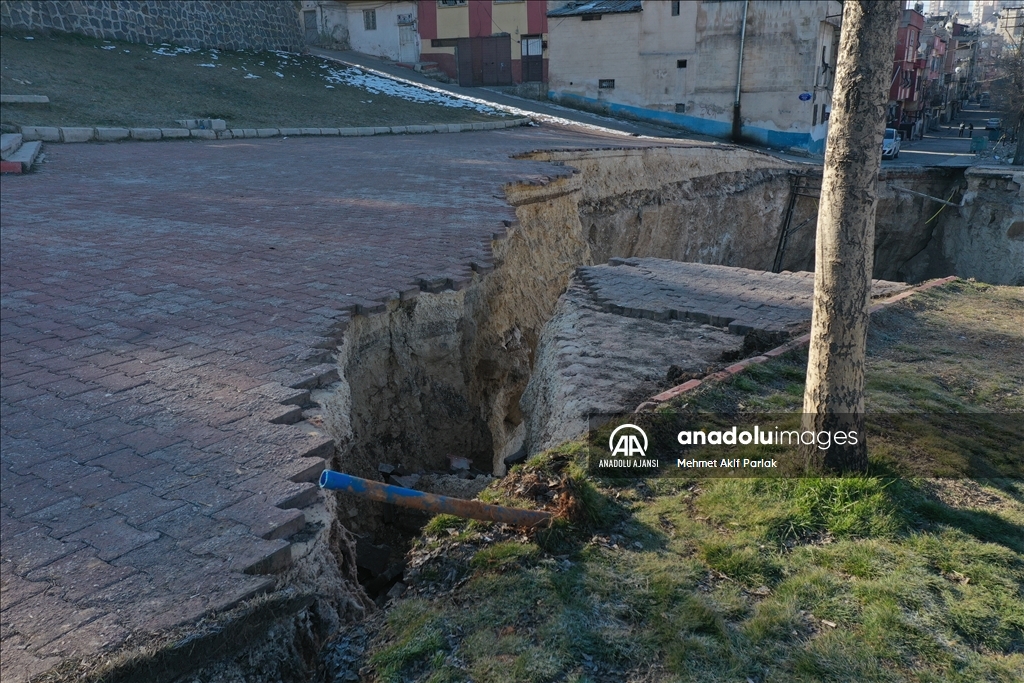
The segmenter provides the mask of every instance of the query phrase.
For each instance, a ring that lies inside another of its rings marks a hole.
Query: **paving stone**
[[[160,534],[153,531],[141,531],[130,525],[121,516],[114,516],[107,519],[94,523],[67,537],[67,541],[81,541],[96,549],[98,557],[102,560],[109,561],[115,559],[128,552],[153,541],[159,538]]]
[[[12,520],[3,525],[11,531],[4,534],[3,544],[6,561],[12,562],[15,573],[23,576],[33,570],[47,565],[82,548],[83,544],[74,540],[58,540],[49,535],[47,529],[39,525],[30,526],[24,525],[16,525]]]
[[[28,599],[46,590],[49,586],[48,582],[27,579],[18,575],[10,563],[3,563],[0,578],[0,594],[2,594],[2,610],[7,611]]]
[[[286,540],[280,539],[267,540],[263,539],[254,539],[248,528],[244,526],[238,526],[189,547],[190,552],[201,557],[209,555],[227,560],[232,570],[247,573],[275,573],[290,565],[292,561],[290,545]]]
[[[130,137],[135,140],[149,140],[147,141],[158,140],[161,138],[161,130],[157,128],[132,128],[130,131]]]
[[[214,518],[234,521],[248,526],[253,534],[266,539],[287,538],[305,526],[305,515],[301,510],[295,509],[286,510],[260,502],[246,496],[237,503],[214,514]]]
[[[70,604],[47,593],[41,593],[21,603],[16,611],[7,614],[15,630],[22,634],[40,634],[34,638],[36,647],[54,640],[83,624],[101,615],[100,611],[93,609],[72,609]]]
[[[134,573],[134,569],[127,567],[116,567],[97,557],[95,549],[90,547],[78,551],[28,573],[25,579],[31,582],[39,582],[42,586],[49,586],[49,590],[58,594],[62,600],[73,602],[99,589],[110,585]]]

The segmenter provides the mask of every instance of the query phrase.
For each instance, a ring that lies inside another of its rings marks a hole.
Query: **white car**
[[[886,127],[882,143],[882,159],[896,159],[899,155],[902,136],[896,129]]]

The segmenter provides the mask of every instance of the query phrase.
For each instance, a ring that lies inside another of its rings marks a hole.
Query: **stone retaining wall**
[[[280,49],[298,52],[304,44],[296,3],[282,0],[234,0],[230,2],[196,0],[187,2],[175,0],[104,0],[87,2],[71,0],[6,0],[0,4],[0,27],[37,31],[55,31],[80,34],[105,39],[151,44],[166,42],[195,48],[244,49]]]

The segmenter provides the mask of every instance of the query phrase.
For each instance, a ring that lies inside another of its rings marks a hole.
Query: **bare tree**
[[[824,451],[814,446],[808,447],[809,465],[836,471],[864,470],[868,464],[864,427],[864,373],[871,284],[878,175],[881,163],[881,142],[884,131],[888,88],[902,3],[896,0],[845,0],[817,226],[814,303],[804,404],[804,428],[816,432],[857,431],[856,444],[845,438]]]

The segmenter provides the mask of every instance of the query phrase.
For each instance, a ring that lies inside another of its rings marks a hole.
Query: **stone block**
[[[476,131],[485,129],[484,126],[485,124],[482,122],[474,122],[476,123],[469,124],[467,124],[471,126],[471,129]]]
[[[232,130],[225,130],[221,131],[213,131],[218,139],[233,139],[234,136]]]
[[[374,128],[370,127],[360,127],[356,129],[357,131],[357,135],[374,135]]]
[[[300,128],[281,128],[279,133],[283,136],[298,136],[302,134]]]
[[[227,129],[226,125],[226,121],[219,119],[210,119],[209,122],[208,128],[215,131],[223,131]]]
[[[390,134],[391,130],[390,127],[373,127],[373,135],[386,134]]]
[[[320,128],[300,128],[300,135],[320,135]]]
[[[200,139],[216,139],[217,135],[215,131],[203,129],[191,129],[190,132],[190,137]]]
[[[360,135],[359,129],[355,128],[339,128],[339,136],[356,136]]]
[[[60,142],[60,133],[59,128],[55,127],[23,126],[20,131],[25,141],[32,141],[39,140],[47,142]]]
[[[264,138],[274,137],[279,135],[279,129],[275,128],[264,128],[256,130],[257,137]]]
[[[320,128],[320,135],[330,135],[332,136],[339,135],[339,130],[341,129],[335,128]]]
[[[244,129],[230,129],[231,137],[234,138],[245,138]]]
[[[61,140],[66,143],[79,142],[87,142],[93,139],[95,132],[94,128],[76,127],[60,127]]]
[[[392,126],[389,131],[394,134],[402,134],[408,132],[408,126]]]
[[[130,134],[129,129],[123,128],[106,128],[96,127],[96,139],[102,141],[116,141],[126,139],[128,138]]]
[[[447,133],[447,124],[436,124],[432,126],[433,132],[443,133]]]
[[[453,133],[462,132],[464,129],[463,124],[447,124],[447,132]]]
[[[129,130],[131,138],[135,140],[159,140],[161,137],[161,131],[157,128],[133,128]]]
[[[188,128],[165,128],[161,130],[161,137],[164,139],[173,139],[188,138],[190,135]]]
[[[0,103],[11,104],[49,104],[49,100],[47,96],[39,95],[15,95],[0,95]]]

